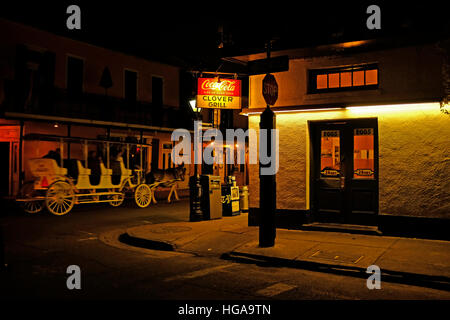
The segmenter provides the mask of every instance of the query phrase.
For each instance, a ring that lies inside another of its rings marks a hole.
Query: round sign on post
[[[277,100],[278,96],[278,85],[275,78],[272,74],[266,74],[266,75],[263,80],[262,86],[262,90],[263,96],[267,104],[273,106]]]

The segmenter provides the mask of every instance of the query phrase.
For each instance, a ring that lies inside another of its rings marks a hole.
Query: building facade
[[[272,108],[276,116],[276,126],[279,131],[279,168],[276,178],[276,198],[278,218],[288,217],[287,227],[293,228],[314,222],[381,226],[386,220],[404,217],[438,218],[448,222],[450,217],[450,116],[448,112],[449,82],[449,40],[430,43],[398,45],[376,41],[361,41],[304,49],[273,52],[272,56],[289,55],[289,71],[274,73],[279,88],[277,101]],[[258,131],[261,112],[266,106],[262,93],[262,75],[250,77],[249,108],[242,111],[248,115],[249,128]],[[250,213],[249,224],[257,224],[259,209],[259,173],[258,164],[249,167]],[[261,55],[248,55],[234,58],[245,62],[265,57]]]
[[[1,33],[0,38],[0,98],[1,110],[0,142],[3,155],[1,168],[2,196],[13,196],[17,194],[22,183],[30,178],[27,166],[28,159],[41,157],[57,147],[57,143],[29,138],[38,135],[138,142],[151,146],[143,150],[133,150],[131,156],[140,157],[139,152],[143,152],[144,170],[148,171],[152,168],[167,169],[174,166],[170,156],[173,144],[170,137],[175,128],[188,128],[192,126],[192,115],[180,106],[180,68],[111,50],[57,35],[28,26],[1,19],[0,24]],[[63,158],[82,158],[82,146],[74,144],[64,146]],[[178,187],[187,189],[187,179]],[[193,170],[188,166],[187,175]]]

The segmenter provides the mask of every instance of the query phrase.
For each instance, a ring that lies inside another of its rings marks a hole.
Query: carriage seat
[[[112,169],[107,169],[104,165],[103,163],[100,163],[101,174],[102,176],[105,175],[112,175]]]
[[[56,175],[63,176],[67,175],[67,168],[63,168],[58,165],[56,161],[57,160],[46,158],[37,158],[35,159],[31,159],[29,160],[29,164],[30,170],[33,176],[38,177],[49,175]]]
[[[75,181],[78,177],[78,169],[77,164],[75,159],[64,159],[63,162],[64,168],[68,169],[67,170],[67,175]]]
[[[132,170],[128,169],[125,167],[123,159],[121,160],[120,161],[121,175],[123,176],[127,176],[127,177],[132,175]]]
[[[78,172],[79,175],[90,175],[91,173],[91,169],[87,168],[84,168],[80,160],[77,160],[77,164]]]

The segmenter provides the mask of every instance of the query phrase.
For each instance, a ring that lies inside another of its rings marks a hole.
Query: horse
[[[176,191],[176,182],[185,180],[186,167],[185,168],[183,163],[173,168],[170,168],[165,170],[159,169],[153,169],[145,175],[145,181],[150,185],[154,185],[154,188],[152,188],[152,198],[154,203],[157,204],[154,194],[154,190],[158,187],[169,187],[171,188],[167,199],[170,204],[171,200],[171,197],[174,193],[176,200],[180,200]]]

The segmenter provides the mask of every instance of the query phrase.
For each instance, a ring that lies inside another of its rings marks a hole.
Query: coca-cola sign
[[[231,79],[205,78],[198,78],[197,103],[197,108],[202,108],[234,109],[241,109],[241,80]]]

